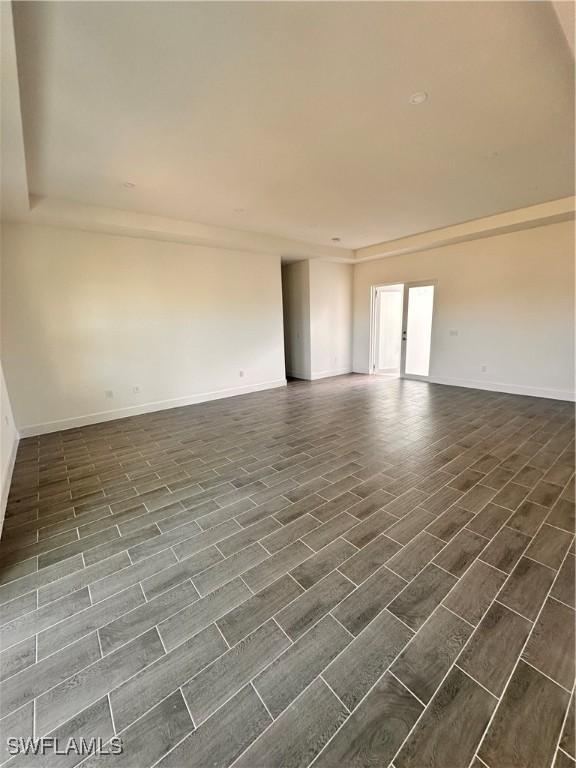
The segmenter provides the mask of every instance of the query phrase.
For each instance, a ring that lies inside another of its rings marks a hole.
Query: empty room
[[[0,0],[1,64],[0,421],[0,767],[11,768],[575,768],[575,3],[542,1],[144,2]]]

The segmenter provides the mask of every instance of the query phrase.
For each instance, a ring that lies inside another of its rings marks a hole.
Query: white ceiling
[[[343,248],[357,248],[573,194],[573,59],[550,2],[207,3],[161,2],[18,2],[14,13],[29,190],[34,195],[270,234],[326,245],[339,236]],[[430,94],[426,103],[413,107],[408,97],[418,90]]]

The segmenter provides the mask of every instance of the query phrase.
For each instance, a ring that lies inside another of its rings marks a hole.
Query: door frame
[[[405,373],[406,341],[403,337],[407,329],[408,307],[408,296],[409,288],[428,285],[434,285],[434,297],[431,326],[433,334],[435,312],[437,301],[437,292],[438,280],[433,279],[410,281],[395,280],[371,285],[370,306],[370,333],[369,356],[369,375],[376,375],[377,315],[377,289],[395,285],[403,285],[403,307],[401,353],[400,370],[400,378],[426,381],[430,380],[430,376],[422,376]],[[430,359],[432,365],[432,340],[431,338]]]

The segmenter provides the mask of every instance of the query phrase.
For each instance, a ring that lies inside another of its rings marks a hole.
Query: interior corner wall
[[[431,250],[355,264],[354,285],[354,370],[365,374],[369,369],[370,315],[371,285],[428,280],[436,280],[431,352],[430,379],[438,383],[568,400],[574,400],[574,223],[569,221],[437,248]]]
[[[306,260],[282,265],[282,286],[284,329],[285,357],[286,374],[291,377],[302,379],[311,379],[310,314],[310,262]]]
[[[19,435],[15,423],[13,413],[1,362],[0,365],[0,533],[2,528],[8,495],[19,439]]]
[[[309,262],[310,322],[311,378],[315,379],[350,373],[352,369],[352,307],[353,265],[341,263],[313,260]]]
[[[13,224],[2,227],[2,358],[16,424],[22,436],[30,435],[285,385],[280,260],[276,255],[248,253],[169,242],[55,228]]]

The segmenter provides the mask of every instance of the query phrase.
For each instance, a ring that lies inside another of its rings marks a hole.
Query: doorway
[[[435,284],[433,280],[423,282],[373,286],[370,359],[370,371],[375,374],[394,378],[399,377],[425,379],[429,378],[434,299]]]
[[[401,341],[403,316],[404,286],[400,284],[380,286],[375,289],[375,301],[374,305],[375,317],[375,325],[377,332],[375,336],[373,370],[376,374],[396,377],[400,375],[401,361]]]

